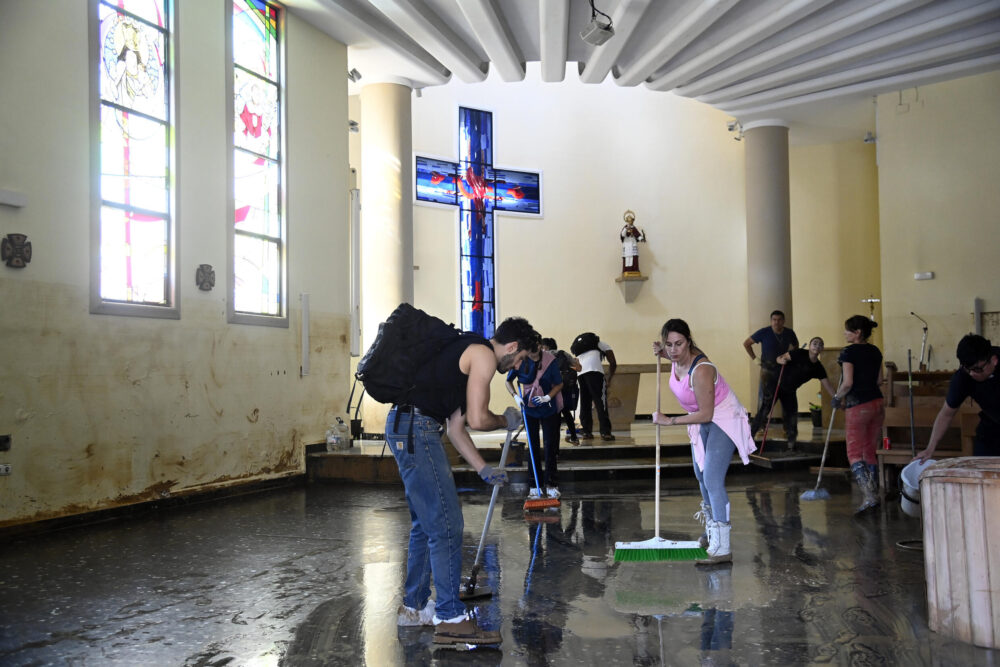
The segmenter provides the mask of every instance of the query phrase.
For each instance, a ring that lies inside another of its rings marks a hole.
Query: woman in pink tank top
[[[706,532],[699,541],[707,548],[709,558],[696,561],[700,566],[731,562],[729,501],[725,486],[725,477],[734,452],[738,452],[745,466],[749,461],[749,456],[756,448],[751,436],[747,412],[715,367],[694,343],[687,323],[678,318],[666,321],[661,331],[661,340],[654,343],[654,354],[671,360],[670,388],[688,414],[670,418],[656,411],[653,416],[653,422],[663,425],[685,425],[691,441],[695,475],[699,483],[702,496],[701,511],[694,515],[705,522]]]

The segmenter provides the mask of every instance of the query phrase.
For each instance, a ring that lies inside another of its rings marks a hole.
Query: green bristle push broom
[[[634,542],[616,542],[614,560],[638,562],[647,561],[688,561],[707,558],[707,551],[700,547],[697,541],[676,541],[660,538],[660,424],[656,423],[655,435],[656,439],[655,470],[655,536],[649,540]],[[660,412],[661,376],[661,357],[657,353],[656,411]]]

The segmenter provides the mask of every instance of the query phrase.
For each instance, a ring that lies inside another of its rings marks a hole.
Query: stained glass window
[[[446,160],[415,156],[415,197],[418,202],[458,206],[460,225],[460,308],[462,329],[476,332],[488,338],[493,336],[496,321],[494,214],[498,211],[527,215],[541,215],[541,182],[539,173],[493,168],[492,112],[460,107],[458,129],[459,159],[457,163]]]
[[[278,6],[259,0],[232,0],[233,118],[233,147],[232,166],[234,206],[232,256],[233,294],[230,320],[242,322],[287,325],[285,248],[286,228],[283,204],[284,190],[280,16]]]
[[[91,6],[96,8],[96,102],[100,108],[95,148],[97,155],[99,205],[96,209],[97,253],[92,309],[96,312],[177,317],[175,288],[176,258],[173,203],[174,169],[172,123],[170,0],[100,0]]]

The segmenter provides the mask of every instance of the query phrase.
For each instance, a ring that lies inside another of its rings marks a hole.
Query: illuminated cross
[[[461,328],[491,338],[495,327],[495,249],[493,220],[495,210],[540,217],[540,173],[493,168],[492,112],[459,107],[459,162],[416,156],[416,201],[459,207],[461,233],[460,259]]]

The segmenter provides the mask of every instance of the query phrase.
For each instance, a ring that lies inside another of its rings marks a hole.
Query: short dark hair
[[[878,326],[876,322],[862,315],[855,315],[845,320],[845,329],[852,331],[856,331],[860,330],[862,333],[862,337],[866,340],[870,337],[872,330]]]
[[[991,356],[993,348],[990,341],[983,336],[972,334],[968,334],[959,341],[956,350],[956,355],[960,364],[964,367],[969,367],[987,359]]]
[[[785,319],[786,317],[783,311],[779,310],[775,310],[773,311],[772,311],[769,317],[773,317],[777,315]]]
[[[559,348],[554,338],[548,337],[543,337],[540,342],[542,346],[543,345],[547,347],[551,350],[555,350]]]
[[[501,344],[506,344],[517,341],[518,350],[536,351],[541,340],[541,336],[524,317],[508,317],[497,327],[493,336],[493,340]]]

